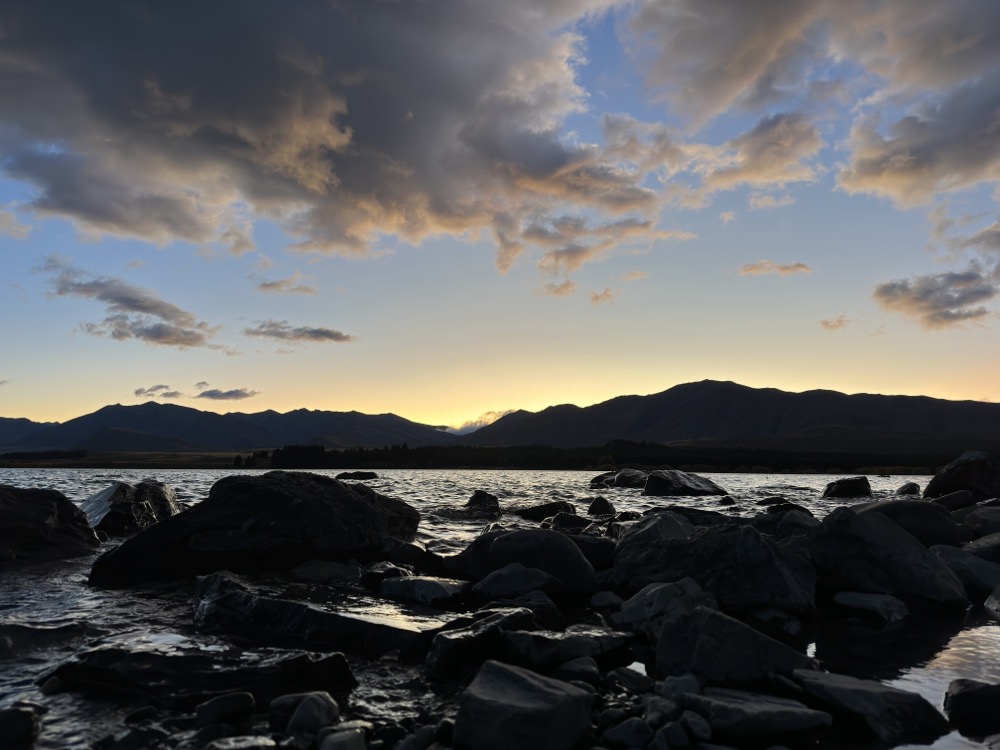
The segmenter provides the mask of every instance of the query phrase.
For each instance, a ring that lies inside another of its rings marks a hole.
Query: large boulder
[[[881,513],[860,514],[849,508],[838,508],[826,517],[806,538],[807,549],[820,576],[820,583],[833,590],[851,590],[872,593],[884,593],[904,597],[919,597],[942,605],[965,606],[968,600],[962,582],[945,564],[914,537]]]
[[[960,490],[967,490],[973,493],[979,501],[997,497],[1000,497],[1000,461],[991,454],[983,451],[967,451],[938,471],[928,484],[924,492],[925,498],[936,498]]]
[[[704,496],[725,495],[729,494],[726,490],[710,480],[699,475],[678,470],[655,470],[648,475],[643,490],[643,495],[650,496]]]
[[[879,513],[891,520],[928,547],[941,544],[957,546],[961,543],[958,526],[948,509],[939,505],[919,499],[894,499],[876,502],[852,508],[860,514]]]
[[[29,489],[0,484],[0,566],[12,563],[35,562],[86,555],[99,547],[100,541],[87,521],[86,515],[60,492],[49,489]]]
[[[832,726],[833,720],[829,713],[808,707],[799,701],[768,695],[724,688],[707,688],[702,694],[692,693],[681,696],[681,706],[694,710],[706,718],[712,730],[712,738],[735,743],[761,743],[765,740],[772,742],[808,739]]]
[[[836,480],[827,484],[822,494],[823,498],[849,498],[872,497],[872,492],[869,480],[866,476],[855,476]]]
[[[92,528],[105,533],[109,536],[122,536],[138,532],[164,519],[179,514],[183,508],[177,503],[176,494],[173,488],[161,482],[146,480],[134,486],[123,482],[117,482],[87,498],[80,506]]]
[[[965,678],[953,680],[949,685],[944,700],[944,708],[950,721],[963,735],[981,737],[1000,733],[1000,713],[996,710],[1000,702],[1000,685]]]
[[[609,617],[610,623],[617,628],[622,628],[645,636],[648,641],[655,643],[666,619],[675,619],[692,611],[699,606],[717,609],[717,602],[712,594],[704,592],[692,578],[684,578],[677,582],[663,583],[650,583],[633,596],[621,604],[620,610]]]
[[[287,569],[311,559],[375,558],[387,537],[413,538],[420,518],[419,512],[403,501],[389,498],[361,484],[351,485],[323,476],[302,472],[273,471],[259,476],[231,476],[218,481],[211,489],[208,498],[187,511],[153,525],[96,560],[89,577],[92,584],[104,586],[128,586],[146,581],[190,577],[223,569],[237,571]]]
[[[614,476],[612,482],[613,487],[624,488],[642,489],[645,485],[647,480],[647,476],[646,472],[636,469],[626,468],[617,472]]]
[[[568,750],[576,746],[585,736],[590,726],[590,711],[593,697],[590,692],[569,683],[542,676],[529,670],[488,660],[461,696],[454,726],[453,744],[456,750]]]
[[[489,550],[490,561],[496,568],[516,562],[530,568],[537,568],[555,577],[561,582],[566,593],[591,594],[597,589],[597,580],[594,568],[574,542],[559,532],[542,529],[519,530],[497,537],[492,543]]]
[[[962,520],[963,526],[970,530],[975,539],[1000,532],[1000,506],[979,506],[972,509]]]
[[[946,545],[932,546],[931,551],[949,567],[957,576],[968,592],[991,592],[1000,582],[1000,564],[978,557],[967,550]]]

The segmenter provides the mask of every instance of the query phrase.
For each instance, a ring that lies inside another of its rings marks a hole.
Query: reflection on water
[[[38,748],[83,748],[94,738],[74,729],[84,724],[117,726],[113,705],[61,695],[41,698],[33,682],[87,642],[128,633],[134,643],[136,627],[162,634],[148,644],[157,648],[192,645],[190,592],[167,587],[131,592],[92,590],[85,584],[92,557],[0,576],[0,708],[26,698],[51,707],[47,725],[55,718],[64,722],[58,731],[41,739]],[[1000,684],[1000,627],[976,613],[970,620],[913,618],[915,624],[903,623],[879,630],[845,622],[823,623],[816,635],[815,654],[830,670],[879,679],[921,694],[939,708],[950,681],[961,676]],[[601,493],[620,510],[644,510],[673,503],[670,499],[645,498],[636,490],[589,490],[589,481],[597,472],[465,470],[385,470],[368,485],[385,494],[411,503],[423,513],[417,539],[440,552],[462,549],[490,519],[467,512],[463,506],[477,488],[496,494],[505,508],[566,499],[584,516],[592,498]],[[172,486],[181,500],[193,504],[206,497],[214,481],[234,473],[230,470],[0,469],[0,484],[58,489],[78,504],[111,483],[156,479]],[[696,508],[749,517],[761,511],[758,501],[777,496],[806,507],[821,517],[845,501],[820,499],[821,491],[834,476],[819,475],[706,474],[730,493],[736,504],[723,508],[716,497],[682,501]],[[925,487],[929,477],[869,477],[876,499],[891,498],[896,488],[912,480]],[[929,746],[940,750],[983,746],[953,733]],[[382,611],[368,610],[367,615],[395,619],[402,616],[395,606]],[[529,525],[515,515],[504,515],[499,521],[511,527]]]

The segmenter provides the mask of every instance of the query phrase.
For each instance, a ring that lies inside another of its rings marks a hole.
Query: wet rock
[[[469,499],[466,504],[466,508],[479,512],[499,515],[501,511],[499,500],[497,496],[484,490],[477,489]]]
[[[682,674],[680,675],[668,675],[656,683],[656,691],[658,695],[666,699],[677,700],[682,695],[686,693],[700,693],[702,689],[702,680],[693,674]]]
[[[893,521],[927,547],[938,544],[958,546],[960,542],[958,526],[947,509],[923,500],[893,499],[853,507],[852,510],[860,514],[879,513]]]
[[[60,679],[68,690],[104,690],[113,694],[128,693],[146,698],[168,708],[193,711],[197,705],[215,696],[236,691],[250,692],[257,702],[266,702],[278,695],[298,690],[323,689],[348,690],[357,685],[344,657],[339,653],[320,655],[291,650],[247,650],[219,642],[200,642],[172,633],[136,631],[100,640],[40,679],[40,683],[52,677]]]
[[[895,490],[894,494],[898,496],[920,495],[920,486],[914,482],[905,483]]]
[[[259,476],[242,475],[224,478],[213,485],[207,499],[183,513],[155,524],[96,560],[89,577],[92,584],[104,586],[125,586],[153,580],[186,577],[222,570],[287,569],[311,559],[345,559],[375,555],[386,537],[413,538],[420,516],[416,510],[404,502],[386,497],[363,485],[349,485],[328,477],[302,472],[273,471]]]
[[[601,536],[596,536],[590,533],[566,534],[580,550],[596,572],[608,569],[613,566],[617,546],[614,540]]]
[[[590,712],[593,696],[587,691],[568,683],[542,676],[529,670],[488,660],[461,696],[454,726],[454,745],[457,750],[570,750],[585,736],[590,726]]]
[[[473,581],[479,581],[499,567],[491,562],[490,551],[493,541],[511,531],[498,524],[491,524],[491,528],[481,533],[467,545],[465,549],[455,555],[433,555],[429,571],[435,574]]]
[[[593,567],[574,543],[564,535],[554,531],[539,529],[532,529],[512,532],[495,539],[490,548],[490,561],[496,568],[513,562],[540,569],[559,579],[566,593],[592,594],[597,588],[597,578]]]
[[[675,470],[666,469],[652,471],[648,476],[643,491],[644,496],[700,496],[725,495],[730,494],[711,480],[696,474]]]
[[[365,735],[363,731],[359,729],[350,729],[333,732],[326,735],[319,743],[319,750],[367,750],[368,746],[366,742]]]
[[[897,622],[909,616],[910,612],[904,603],[891,595],[843,591],[835,593],[834,602],[843,607],[871,614],[887,623]]]
[[[967,451],[938,471],[928,484],[924,492],[925,498],[936,498],[960,490],[967,490],[973,493],[979,501],[1000,496],[1000,461],[990,453],[979,451]]]
[[[236,719],[248,716],[253,712],[255,705],[254,696],[248,692],[232,692],[212,698],[196,706],[196,725],[200,727],[222,722],[231,722]]]
[[[198,578],[194,616],[195,627],[200,633],[238,634],[267,643],[291,642],[312,647],[328,647],[380,654],[397,648],[406,654],[423,652],[444,621],[440,619],[409,617],[401,610],[391,615],[385,612],[386,605],[365,607],[361,598],[353,607],[313,604],[271,597],[254,593],[247,584],[230,574],[222,573]]]
[[[11,746],[31,742],[38,736],[40,728],[40,722],[38,714],[30,708],[24,707],[14,707],[0,710],[0,738]]]
[[[327,691],[315,691],[304,695],[298,701],[285,728],[285,732],[289,734],[302,734],[308,736],[314,736],[323,728],[334,724],[340,720],[340,710],[338,704]]]
[[[1000,507],[983,506],[974,508],[962,521],[963,526],[971,530],[974,538],[977,538],[1000,532]]]
[[[606,684],[614,685],[628,693],[638,695],[652,692],[655,686],[654,681],[645,674],[630,666],[614,668],[606,673],[605,680]]]
[[[511,662],[538,669],[549,669],[572,659],[588,656],[598,660],[620,658],[625,652],[632,636],[627,633],[580,624],[571,626],[562,632],[552,631],[505,631],[502,635],[506,660]]]
[[[561,593],[564,587],[558,578],[540,569],[526,567],[520,563],[516,562],[504,566],[486,576],[472,587],[473,592],[487,599],[493,600],[518,597],[532,592],[539,591],[554,595]]]
[[[552,501],[549,502],[526,507],[515,508],[510,511],[513,514],[530,521],[541,522],[560,513],[576,514],[575,506],[567,501]]]
[[[968,543],[962,547],[963,550],[979,558],[992,563],[1000,564],[1000,533],[985,536]]]
[[[470,586],[469,582],[456,579],[442,578],[427,576],[410,576],[412,577],[389,578],[382,581],[380,588],[380,596],[401,601],[405,601],[428,605],[437,604],[455,599],[465,593]]]
[[[601,495],[593,499],[588,507],[587,514],[593,516],[612,515],[616,513],[616,509],[612,503]]]
[[[807,537],[809,554],[820,575],[820,583],[834,590],[854,590],[869,593],[883,593],[906,597],[919,597],[943,605],[964,607],[967,603],[964,587],[952,571],[914,537],[880,513],[859,514],[848,508],[839,508],[830,513]]]
[[[599,489],[613,486],[613,481],[617,471],[609,471],[598,475],[590,480],[589,486],[593,489]]]
[[[112,537],[132,534],[181,512],[174,489],[160,482],[146,480],[134,486],[121,482],[117,482],[84,500],[80,507],[85,514],[91,527]]]
[[[344,582],[360,582],[362,577],[362,568],[356,564],[334,562],[323,560],[310,560],[294,567],[290,572],[290,576],[297,580],[319,583]]]
[[[30,563],[86,555],[98,548],[100,543],[87,521],[85,514],[60,492],[48,489],[26,489],[0,484],[0,569],[10,563]]]
[[[692,742],[680,721],[670,721],[662,727],[655,733],[653,741],[648,747],[652,750],[672,750],[675,748],[687,748],[692,746]]]
[[[499,608],[526,608],[531,611],[536,623],[539,627],[551,629],[562,629],[565,625],[562,616],[558,607],[552,599],[542,591],[533,591],[511,599],[501,599],[493,600],[479,611],[491,610]]]
[[[591,525],[591,519],[578,516],[574,513],[569,513],[561,512],[543,521],[543,528],[549,528],[569,534],[579,532],[587,528]]]
[[[618,488],[622,488],[641,489],[645,487],[648,476],[645,472],[637,469],[625,468],[615,473],[612,479],[611,486]]]
[[[631,717],[609,728],[602,736],[602,741],[612,747],[635,748],[645,748],[653,739],[653,731],[644,720],[638,717]]]
[[[714,595],[704,592],[692,578],[684,578],[675,582],[649,584],[623,603],[619,612],[612,614],[609,619],[613,626],[643,635],[649,642],[656,643],[665,620],[672,619],[691,612],[698,606],[705,606],[714,609],[718,607]]]
[[[703,694],[691,694],[683,696],[680,705],[695,711],[707,720],[711,728],[711,736],[725,742],[777,742],[802,740],[814,736],[831,727],[834,721],[829,713],[813,709],[795,700],[757,693],[721,688],[706,688]]]
[[[644,517],[625,528],[619,539],[619,547],[625,544],[630,545],[641,545],[658,540],[688,540],[695,536],[696,532],[694,525],[683,515],[669,511],[665,511]]]
[[[227,737],[216,739],[208,743],[204,746],[203,750],[271,750],[278,747],[277,743],[269,737],[260,735],[245,735],[241,736]]]
[[[338,480],[357,480],[364,481],[377,479],[380,477],[376,472],[360,470],[362,471],[354,471],[340,472],[334,477]]]
[[[549,675],[555,678],[566,681],[579,681],[595,685],[601,680],[601,674],[597,662],[592,656],[581,656],[569,660],[555,667]]]
[[[1000,564],[982,559],[966,550],[946,545],[938,545],[930,548],[932,552],[954,572],[968,592],[990,592],[1000,583]]]
[[[730,685],[746,685],[764,681],[771,673],[790,674],[797,669],[808,669],[813,665],[809,658],[788,646],[757,631],[745,624],[720,612],[704,607],[697,607],[693,612],[665,622],[657,643],[656,656],[657,677],[692,674],[715,684]]]
[[[821,496],[825,498],[853,498],[872,497],[872,492],[869,480],[866,476],[851,477],[839,479],[827,484]]]
[[[617,594],[611,591],[599,591],[592,596],[589,603],[592,608],[597,609],[612,609],[619,610],[625,601]]]
[[[705,530],[690,540],[656,540],[642,544],[632,544],[627,536],[619,545],[611,580],[617,590],[635,590],[654,582],[675,581],[689,577],[715,596],[721,608],[735,611],[766,607],[772,607],[792,612],[807,612],[814,608],[815,572],[809,562],[747,526],[731,526]]]
[[[1000,584],[994,588],[984,603],[984,607],[988,614],[995,620],[1000,621]]]
[[[437,676],[455,676],[467,668],[475,667],[488,659],[501,656],[503,651],[502,631],[531,628],[534,620],[532,611],[523,607],[481,612],[475,621],[463,627],[444,630],[434,636],[425,661],[429,670]]]
[[[798,670],[792,675],[808,696],[835,715],[849,715],[863,732],[891,745],[932,740],[950,731],[946,719],[922,696],[875,681],[811,670]]]
[[[964,736],[981,737],[1000,733],[1000,712],[996,711],[1000,703],[1000,685],[969,679],[956,679],[950,683],[944,698],[944,709],[950,721]]]
[[[952,512],[973,506],[980,500],[976,494],[968,490],[958,490],[929,500],[931,503],[941,506]]]
[[[410,566],[421,571],[428,565],[431,555],[422,544],[411,541],[407,542],[393,537],[386,537],[382,543],[380,553],[382,560],[398,565]]]

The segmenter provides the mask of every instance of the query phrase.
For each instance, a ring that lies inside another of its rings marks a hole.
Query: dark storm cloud
[[[983,321],[994,314],[982,304],[995,298],[998,293],[997,284],[974,268],[963,272],[952,272],[923,276],[908,280],[898,280],[877,285],[873,293],[875,300],[885,309],[912,318],[926,329],[943,329],[969,322]]]
[[[226,390],[213,389],[205,390],[198,394],[195,398],[214,400],[243,400],[260,394],[259,392],[243,388]]]
[[[108,315],[100,323],[84,323],[81,327],[86,333],[122,340],[136,339],[148,343],[182,348],[211,346],[211,337],[216,330],[189,312],[164,300],[151,290],[135,286],[115,277],[93,276],[54,257],[49,257],[40,270],[52,274],[51,283],[52,295],[82,297],[102,303]]]
[[[334,329],[319,327],[293,327],[286,321],[269,320],[261,322],[254,326],[245,328],[243,332],[248,336],[268,338],[285,341],[323,343],[343,343],[355,341],[356,337]]]

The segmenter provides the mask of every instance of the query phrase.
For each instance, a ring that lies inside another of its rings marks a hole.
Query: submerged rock
[[[100,541],[87,521],[86,515],[60,492],[49,489],[26,489],[0,484],[0,568],[9,563],[37,562],[86,555],[99,547]]]
[[[148,581],[188,577],[223,570],[287,569],[311,559],[345,559],[375,555],[386,537],[413,538],[421,515],[406,503],[382,495],[363,485],[349,485],[331,478],[304,472],[273,471],[259,476],[231,476],[214,483],[207,499],[185,512],[155,524],[94,561],[89,582],[102,586],[126,586]]]
[[[643,496],[700,496],[725,495],[730,494],[711,480],[696,474],[667,469],[654,471],[649,474],[644,485]]]
[[[839,479],[832,482],[828,483],[821,497],[842,498],[849,498],[872,497],[872,492],[869,480],[866,476],[851,477]]]
[[[584,737],[590,725],[590,712],[593,696],[589,691],[568,683],[543,676],[529,670],[488,660],[461,696],[454,726],[454,747],[458,750],[570,750]]]
[[[181,512],[181,506],[177,503],[176,494],[173,488],[161,482],[146,480],[134,486],[121,482],[115,483],[86,499],[80,506],[92,528],[113,537],[133,534]]]
[[[501,513],[499,498],[495,495],[484,490],[476,489],[467,502],[465,507],[471,510],[479,512],[497,515]]]
[[[567,501],[552,501],[546,503],[530,506],[515,508],[511,510],[511,513],[527,520],[539,522],[561,513],[576,514],[575,506]]]

